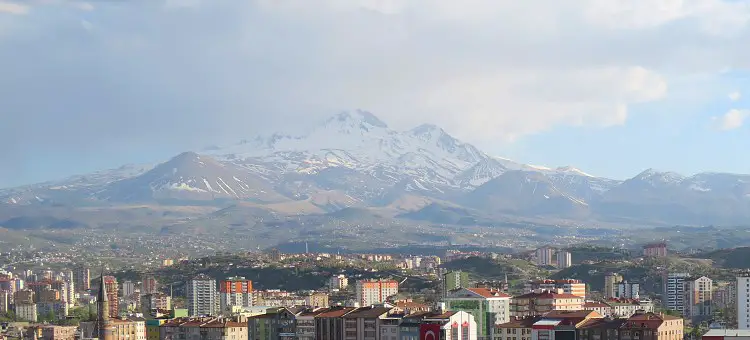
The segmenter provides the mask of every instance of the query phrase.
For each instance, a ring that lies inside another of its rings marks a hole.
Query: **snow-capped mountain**
[[[187,152],[156,166],[131,166],[25,187],[0,190],[0,203],[13,205],[47,203],[74,206],[81,202],[155,202],[170,204],[193,201],[207,202],[229,200],[249,201],[258,205],[285,205],[287,211],[317,209],[327,211],[347,206],[380,207],[407,201],[420,201],[419,207],[431,202],[449,203],[491,213],[578,218],[654,219],[662,221],[732,221],[750,218],[750,175],[705,173],[687,177],[674,173],[649,169],[625,181],[597,177],[571,166],[553,168],[524,164],[486,154],[470,144],[462,142],[435,125],[425,124],[403,131],[394,130],[368,111],[341,112],[323,121],[303,134],[275,133],[268,136],[251,137],[228,146],[209,148],[199,153]]]

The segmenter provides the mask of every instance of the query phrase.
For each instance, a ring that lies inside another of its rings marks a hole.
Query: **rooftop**
[[[750,337],[750,330],[741,329],[710,329],[707,333],[702,336],[706,337]]]

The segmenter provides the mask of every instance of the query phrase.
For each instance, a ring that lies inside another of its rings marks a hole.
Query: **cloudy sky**
[[[750,0],[139,0],[22,0],[0,0],[0,187],[47,180],[123,164],[161,161],[183,150],[225,143],[275,131],[294,131],[346,109],[368,109],[395,129],[407,129],[422,123],[433,123],[492,154],[547,166],[573,165],[596,175],[623,179],[649,167],[689,174],[701,171],[750,172],[750,35]]]

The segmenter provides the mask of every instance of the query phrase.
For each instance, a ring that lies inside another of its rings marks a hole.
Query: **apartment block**
[[[586,298],[586,284],[579,280],[573,280],[567,279],[565,280],[546,280],[532,281],[525,284],[524,291],[526,293],[545,291],[555,292],[562,289],[562,293],[578,296],[584,299]]]
[[[684,282],[684,303],[682,312],[684,317],[695,321],[707,318],[711,316],[712,312],[713,282],[710,278],[703,276],[695,277],[686,278]]]
[[[479,337],[491,337],[495,325],[505,323],[509,321],[511,316],[511,296],[500,291],[484,288],[461,288],[449,292],[448,296],[443,299],[445,310],[450,311],[463,311],[473,316],[477,325]]]
[[[743,277],[737,277],[737,281],[736,285],[737,293],[736,295],[737,299],[736,303],[738,328],[742,330],[750,330],[750,277],[745,276]]]
[[[682,312],[684,307],[684,285],[685,279],[691,276],[687,273],[666,273],[663,277],[663,290],[664,288],[663,299],[664,307],[671,310]]]
[[[361,280],[356,283],[355,295],[361,307],[384,303],[388,297],[398,294],[398,282],[394,280]]]
[[[243,277],[231,277],[220,282],[219,289],[220,311],[223,312],[230,310],[234,307],[250,307],[254,305],[253,296],[253,288],[252,281],[248,280]]]
[[[203,274],[201,274],[188,281],[186,288],[187,297],[186,302],[190,316],[214,316],[218,314],[217,309],[219,305],[217,299],[216,284],[215,280]]]
[[[572,255],[570,252],[566,251],[559,251],[556,256],[557,258],[557,268],[560,269],[568,268],[572,266]]]
[[[550,247],[542,247],[537,249],[535,253],[536,257],[536,264],[539,266],[551,266],[554,264],[552,260],[555,250]]]
[[[511,298],[510,307],[510,316],[519,318],[531,316],[542,315],[552,311],[574,311],[583,309],[584,302],[584,298],[557,290],[556,292],[554,291],[533,292]]]

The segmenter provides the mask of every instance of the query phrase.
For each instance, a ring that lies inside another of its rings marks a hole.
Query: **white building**
[[[510,309],[511,297],[501,291],[485,288],[461,288],[448,292],[448,296],[443,299],[446,310],[453,311],[464,311],[473,315],[476,321],[481,336],[491,336],[494,331],[496,325],[509,322],[511,314]]]
[[[615,298],[622,299],[632,299],[639,300],[640,298],[639,291],[640,293],[640,287],[639,283],[633,282],[629,282],[626,280],[615,284],[616,289],[615,290]]]
[[[37,305],[33,303],[17,303],[15,306],[15,313],[18,319],[33,322],[37,322],[38,313],[37,312]]]
[[[187,291],[187,298],[186,302],[190,316],[212,315],[217,315],[218,303],[216,285],[216,281],[205,275],[201,274],[188,281],[186,289]]]
[[[750,301],[750,281],[750,277],[737,277],[737,300],[736,304],[738,313],[737,317],[738,325],[738,329],[750,330]]]
[[[543,248],[538,248],[536,251],[536,264],[539,266],[549,266],[553,265],[552,258],[554,253],[554,249],[549,247],[541,247]]]
[[[690,276],[686,273],[669,273],[663,277],[664,287],[664,306],[668,309],[681,312],[684,307],[684,280]]]
[[[713,281],[705,276],[686,278],[684,284],[684,296],[683,317],[695,320],[699,318],[711,316],[712,309]]]
[[[557,254],[557,268],[561,269],[568,268],[572,266],[572,256],[570,252],[564,251],[559,251]]]
[[[348,279],[345,275],[341,274],[334,276],[330,278],[329,282],[329,286],[332,291],[336,291],[346,289],[348,286]]]

